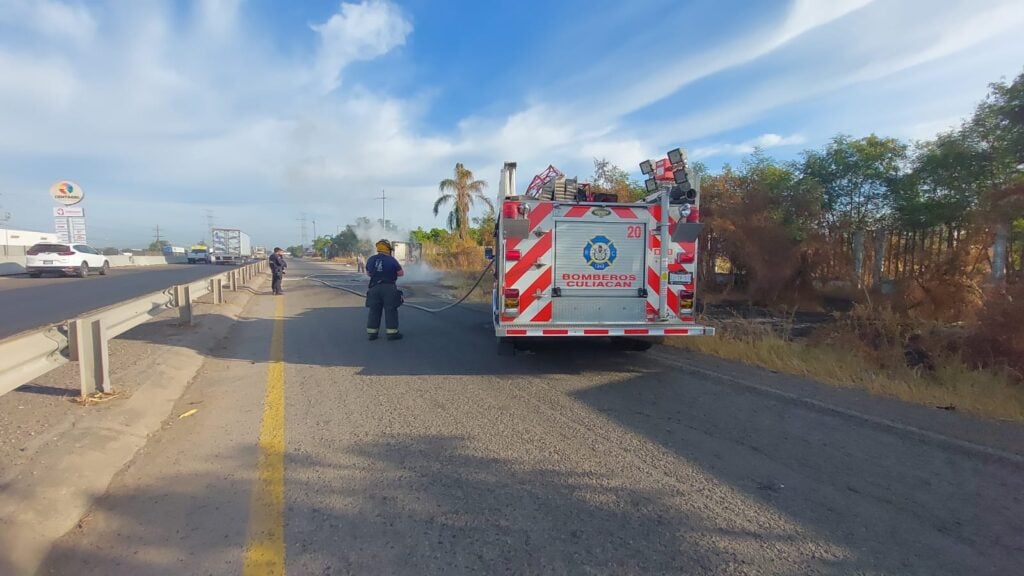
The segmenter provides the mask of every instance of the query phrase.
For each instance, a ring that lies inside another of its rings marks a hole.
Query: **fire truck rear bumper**
[[[542,327],[504,326],[496,326],[495,330],[498,337],[602,337],[617,336],[652,337],[675,336],[712,336],[716,333],[714,328],[700,325],[642,326],[620,326],[610,327],[606,326],[560,325]]]

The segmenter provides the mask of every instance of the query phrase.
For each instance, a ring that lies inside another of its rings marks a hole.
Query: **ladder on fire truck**
[[[565,175],[553,165],[549,165],[544,171],[534,177],[525,192],[525,196],[533,198],[538,197],[546,184]]]

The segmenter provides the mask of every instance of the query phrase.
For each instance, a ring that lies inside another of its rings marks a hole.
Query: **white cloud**
[[[757,149],[768,150],[775,148],[801,145],[807,141],[800,133],[784,136],[772,133],[767,133],[737,144],[721,143],[697,147],[691,152],[690,157],[696,160],[702,160],[719,156],[740,156],[750,154]]]
[[[731,39],[722,44],[707,43],[708,48],[687,56],[677,57],[661,42],[652,43],[652,50],[650,54],[632,56],[631,61],[648,64],[635,65],[625,80],[599,92],[602,97],[594,100],[593,107],[608,115],[619,116],[631,113],[667,98],[689,84],[761,58],[808,32],[828,24],[870,4],[876,0],[795,0],[780,25],[764,21],[757,30],[741,32],[736,39]],[[684,28],[695,33],[683,36],[694,39],[699,43],[705,39],[696,25]]]
[[[815,137],[801,126],[766,125],[729,141],[720,134],[745,127],[776,108],[837,93],[839,88],[909,77],[924,62],[942,62],[993,39],[992,32],[1020,24],[1019,14],[994,0],[976,10],[965,3],[941,17],[921,18],[911,42],[882,30],[863,39],[862,19],[887,13],[895,0],[797,1],[775,22],[765,22],[739,38],[699,43],[708,47],[677,60],[661,47],[619,57],[642,64],[631,67],[598,57],[588,74],[601,81],[574,90],[532,84],[529,103],[507,114],[483,114],[467,109],[453,128],[423,129],[429,109],[417,95],[383,93],[360,85],[350,64],[378,58],[404,45],[414,30],[410,18],[384,0],[340,4],[336,13],[322,22],[295,30],[316,46],[313,54],[276,47],[248,27],[241,0],[196,0],[184,17],[166,4],[132,3],[105,10],[71,2],[14,0],[0,12],[0,31],[15,30],[18,42],[0,40],[0,190],[21,226],[29,209],[38,227],[49,227],[44,189],[56,178],[74,178],[90,192],[90,223],[113,237],[121,233],[140,243],[153,225],[169,226],[185,243],[201,235],[203,208],[214,208],[221,223],[252,229],[259,243],[297,243],[296,216],[305,211],[329,229],[363,215],[377,217],[379,189],[388,188],[388,214],[408,227],[441,223],[428,215],[439,181],[461,160],[494,185],[503,160],[519,161],[522,183],[551,162],[570,175],[589,175],[594,157],[606,158],[632,172],[639,161],[676,145],[709,142],[690,151],[693,159],[746,154],[757,147],[778,149]],[[698,80],[766,59],[775,64],[771,74],[743,78],[700,108],[671,114],[651,106]],[[953,116],[962,104],[957,99],[928,117],[907,117],[905,123],[914,134],[927,132],[930,118]],[[56,32],[80,34],[74,42],[52,42]]]
[[[818,44],[794,47],[794,51],[802,52],[809,50],[828,55],[809,61],[805,59],[794,60],[791,68],[781,70],[711,107],[693,111],[674,121],[661,123],[651,130],[658,140],[682,136],[690,140],[702,138],[746,125],[781,107],[818,99],[829,94],[886,80],[920,66],[941,60],[996,39],[1013,35],[1012,31],[1024,25],[1024,10],[1015,2],[990,2],[986,5],[965,4],[943,12],[920,15],[914,35],[897,36],[897,32],[903,25],[902,20],[892,21],[892,14],[885,5],[877,5],[875,13],[868,13],[850,29],[873,31],[855,44],[845,35],[823,34]],[[951,81],[947,90],[957,91],[956,74],[946,74]],[[878,20],[887,20],[888,29],[879,28]],[[845,50],[852,54],[847,61],[841,60]],[[934,94],[921,93],[920,98],[935,98]],[[1014,43],[1024,46],[1018,39]]]
[[[0,24],[24,26],[55,41],[66,42],[70,41],[81,42],[91,40],[95,35],[97,24],[91,13],[85,6],[78,4],[70,4],[53,0],[5,0],[4,6],[0,10]]]
[[[316,68],[317,78],[324,92],[330,92],[341,84],[340,74],[345,67],[356,61],[373,59],[389,52],[394,48],[404,45],[406,38],[412,31],[412,26],[397,7],[386,0],[365,0],[359,4],[342,3],[340,11],[323,24],[312,26],[321,37]]]

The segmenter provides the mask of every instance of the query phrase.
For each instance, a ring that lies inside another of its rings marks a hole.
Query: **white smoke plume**
[[[411,233],[407,230],[392,227],[388,229],[379,220],[368,223],[364,221],[351,226],[359,240],[370,247],[367,256],[376,252],[373,246],[378,240],[385,238],[393,242],[409,242]],[[442,279],[442,273],[432,267],[420,258],[417,262],[403,263],[404,274],[402,281],[412,283],[434,283]]]

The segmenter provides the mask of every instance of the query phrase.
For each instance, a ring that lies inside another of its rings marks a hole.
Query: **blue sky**
[[[986,93],[988,83],[1024,71],[1024,3],[1012,0],[797,0],[772,2],[698,1],[357,1],[198,0],[177,2],[89,2],[70,0],[0,0],[0,204],[17,228],[51,229],[49,185],[59,179],[75,180],[85,189],[91,244],[137,246],[148,244],[158,223],[176,245],[202,239],[209,209],[219,225],[247,229],[260,245],[298,244],[300,216],[318,221],[318,231],[332,231],[358,217],[380,214],[379,191],[388,190],[388,215],[406,228],[442,226],[430,211],[440,181],[461,161],[495,186],[502,160],[519,161],[521,184],[550,163],[573,175],[588,176],[594,157],[604,157],[633,172],[638,162],[680,145],[712,168],[739,161],[757,145],[779,158],[791,158],[839,133],[925,139],[960,122]]]

